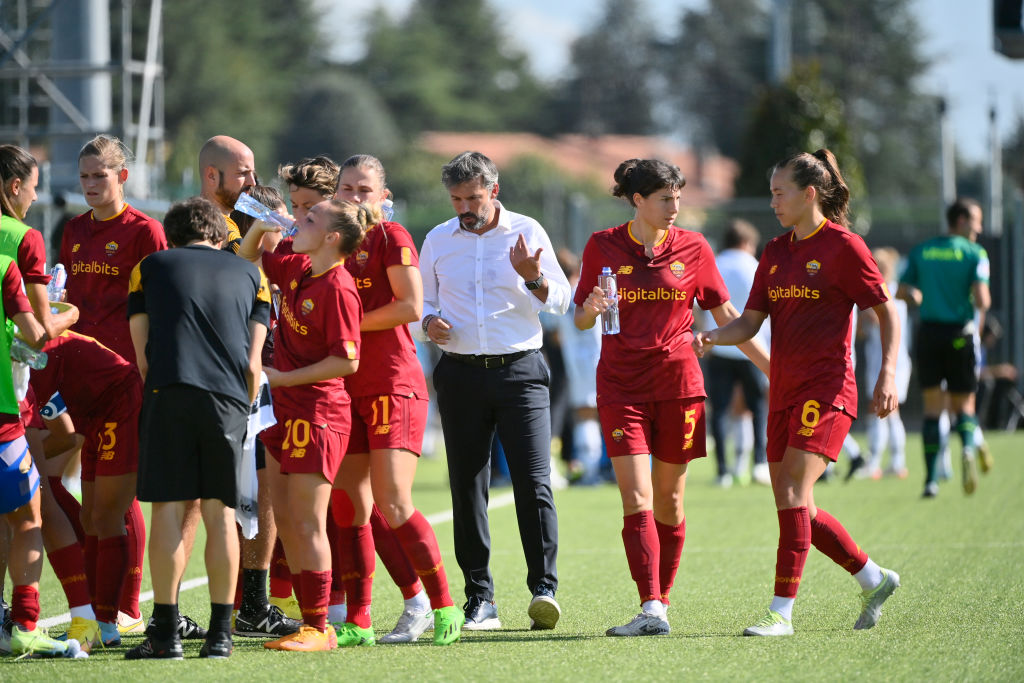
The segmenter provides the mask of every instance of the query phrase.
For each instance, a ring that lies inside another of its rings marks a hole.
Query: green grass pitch
[[[198,660],[198,641],[185,641],[185,662],[126,662],[122,653],[139,639],[126,637],[124,647],[96,652],[89,660],[0,660],[0,681],[119,681],[168,680],[298,681],[336,677],[343,680],[771,680],[856,681],[879,680],[1024,680],[1024,436],[988,434],[996,460],[995,471],[982,477],[976,495],[964,497],[957,480],[944,484],[937,500],[921,500],[920,438],[911,434],[908,445],[911,476],[906,480],[833,482],[816,486],[816,503],[836,516],[879,564],[899,571],[903,585],[887,603],[878,627],[861,633],[851,630],[859,612],[858,587],[851,577],[812,548],[794,613],[795,637],[775,639],[742,638],[739,634],[763,612],[771,596],[778,525],[769,490],[760,486],[721,490],[711,485],[713,464],[705,459],[692,465],[686,494],[687,540],[669,611],[671,635],[617,640],[602,635],[607,627],[629,621],[639,609],[621,545],[621,508],[615,487],[572,488],[555,493],[560,520],[559,591],[563,616],[554,632],[530,632],[526,609],[530,596],[525,585],[525,569],[512,505],[492,510],[493,569],[502,631],[468,633],[451,648],[435,648],[426,635],[419,643],[317,653],[286,653],[264,650],[259,639],[236,638],[234,655],[227,661]],[[441,513],[450,508],[443,460],[422,461],[415,499],[423,514]],[[373,617],[379,635],[394,625],[402,599],[378,561]],[[462,602],[462,580],[452,552],[451,522],[435,524],[457,604]],[[63,595],[47,566],[42,585],[44,618],[67,611]],[[206,624],[209,598],[202,587],[182,593],[181,610]],[[192,558],[186,578],[203,576],[201,539]]]

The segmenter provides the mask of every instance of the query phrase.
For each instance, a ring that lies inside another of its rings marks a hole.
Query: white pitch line
[[[69,611],[59,615],[39,620],[38,623],[42,628],[47,629],[70,622],[71,618]],[[508,492],[491,499],[487,509],[495,509],[506,506],[514,502],[514,493]],[[432,525],[453,521],[453,509],[444,511],[426,516],[427,521]],[[203,586],[208,584],[208,576],[203,576],[183,581],[179,590],[182,592]],[[139,600],[140,605],[151,601],[154,595],[152,590],[140,593]]]

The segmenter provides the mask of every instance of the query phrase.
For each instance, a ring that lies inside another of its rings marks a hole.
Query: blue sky
[[[956,134],[957,151],[967,160],[977,162],[987,158],[989,109],[994,103],[1003,134],[1009,133],[1018,118],[1024,118],[1024,60],[1009,60],[992,50],[991,27],[991,2],[987,0],[913,0],[912,7],[925,35],[921,51],[935,62],[921,83],[927,91],[947,97]],[[520,46],[530,54],[536,72],[543,77],[556,78],[567,66],[569,44],[599,19],[604,3],[598,0],[489,0],[509,27],[509,34],[519,37]],[[319,0],[325,9],[325,19],[335,37],[335,56],[345,59],[357,58],[362,51],[358,17],[353,15],[350,3]],[[706,7],[706,0],[648,0],[649,12],[659,26],[674,30],[683,9]],[[413,0],[377,0],[398,16],[406,10]]]

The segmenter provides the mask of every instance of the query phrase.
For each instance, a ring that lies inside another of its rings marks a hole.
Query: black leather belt
[[[459,354],[445,351],[444,355],[464,364],[491,369],[505,366],[510,364],[515,361],[535,353],[539,350],[537,349],[531,349],[523,351],[500,355],[477,355]]]

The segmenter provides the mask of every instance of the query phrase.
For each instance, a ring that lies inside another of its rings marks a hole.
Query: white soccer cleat
[[[768,609],[765,615],[757,622],[743,631],[743,636],[761,636],[772,637],[793,635],[794,631],[791,621],[786,619],[779,613]]]
[[[666,616],[653,614],[646,612],[641,612],[627,624],[610,628],[606,632],[606,636],[624,637],[663,635],[670,633],[670,627]]]
[[[380,638],[377,642],[382,643],[403,643],[414,642],[427,630],[433,627],[434,617],[433,611],[428,609],[424,612],[414,611],[406,608],[401,615],[393,630]]]
[[[900,585],[900,577],[895,571],[882,568],[883,579],[875,589],[862,592],[862,611],[854,626],[855,630],[871,629],[880,618],[882,605]]]

